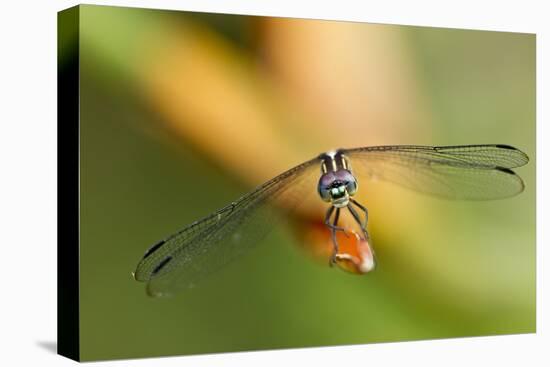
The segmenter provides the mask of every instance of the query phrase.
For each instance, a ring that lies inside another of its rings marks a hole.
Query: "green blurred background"
[[[81,292],[81,357],[86,360],[349,344],[467,336],[535,332],[535,35],[524,34],[180,12],[94,6],[80,6],[81,100]],[[279,172],[331,148],[389,144],[451,144],[506,143],[524,150],[532,161],[517,171],[527,183],[525,193],[511,199],[482,202],[448,201],[435,199],[383,183],[366,183],[362,199],[370,209],[369,225],[380,265],[375,272],[362,276],[351,275],[313,260],[290,230],[278,227],[263,243],[192,290],[172,299],[147,298],[143,284],[134,281],[131,274],[146,249],[164,236],[221,207]]]

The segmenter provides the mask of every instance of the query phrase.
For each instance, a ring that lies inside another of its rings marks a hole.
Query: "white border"
[[[56,11],[78,4],[72,1],[5,2],[0,11],[0,88],[1,94],[0,173],[1,272],[3,281],[0,299],[0,365],[69,365],[73,362],[56,355],[43,346],[56,340],[56,50]],[[548,12],[543,1],[462,1],[391,0],[376,2],[338,0],[324,3],[291,0],[248,1],[190,0],[186,1],[89,1],[96,4],[294,17],[347,20],[370,22],[537,33],[537,162],[544,162],[548,156],[547,137],[549,95],[548,90],[549,41]],[[289,364],[310,364],[318,366],[336,366],[350,364],[361,366],[400,365],[447,366],[488,366],[547,365],[550,359],[547,349],[550,344],[548,319],[544,307],[548,305],[548,272],[543,267],[549,232],[542,225],[548,196],[543,189],[538,191],[537,240],[537,335],[528,335],[364,345],[360,346],[322,348],[103,362],[96,365],[139,366],[197,366],[216,365],[257,366]],[[537,164],[537,187],[548,188],[548,177],[541,164]]]

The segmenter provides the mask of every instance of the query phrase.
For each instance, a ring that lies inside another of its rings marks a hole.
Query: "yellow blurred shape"
[[[276,18],[267,18],[264,27],[264,53],[279,82],[285,89],[314,118],[305,121],[313,124],[310,129],[318,129],[325,134],[325,139],[338,147],[349,147],[375,145],[383,141],[394,143],[411,134],[424,137],[429,136],[429,120],[423,112],[424,101],[418,90],[411,63],[398,28],[385,25],[345,22]]]

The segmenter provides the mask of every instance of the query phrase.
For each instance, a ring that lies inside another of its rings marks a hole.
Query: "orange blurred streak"
[[[268,177],[274,170],[281,171],[288,167],[288,162],[294,160],[288,152],[280,148],[279,144],[273,137],[276,131],[270,122],[271,118],[265,102],[256,86],[259,82],[251,71],[253,65],[245,65],[225,43],[202,30],[194,29],[182,35],[185,41],[172,43],[155,60],[149,67],[146,77],[148,95],[165,115],[167,125],[177,133],[200,144],[202,148],[215,157],[224,165],[237,172],[248,166],[261,176]],[[259,165],[253,163],[260,156],[265,164]]]

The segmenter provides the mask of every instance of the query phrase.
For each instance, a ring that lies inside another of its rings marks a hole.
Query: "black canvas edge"
[[[79,38],[80,12],[79,5],[71,8],[58,12],[57,25],[58,34],[57,107],[58,118],[57,123],[57,162],[58,166],[57,201],[58,208],[57,221],[57,341],[57,353],[68,358],[79,361],[80,357],[79,286],[79,254],[80,250],[79,231],[80,216],[79,211],[79,136],[80,132],[79,123]]]

